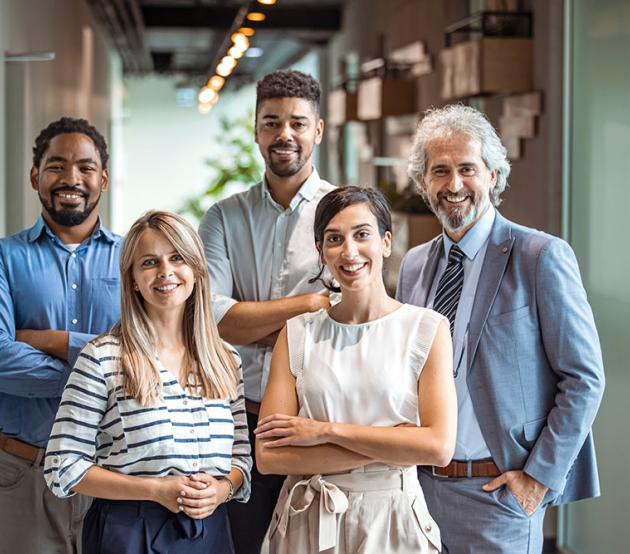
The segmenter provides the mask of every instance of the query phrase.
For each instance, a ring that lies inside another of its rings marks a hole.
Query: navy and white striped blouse
[[[72,496],[72,488],[80,481],[91,466],[96,465],[113,471],[136,476],[188,475],[201,472],[216,476],[227,476],[233,467],[243,472],[244,483],[233,498],[245,502],[249,499],[251,461],[244,401],[242,377],[237,390],[238,394],[234,401],[204,398],[187,394],[172,373],[160,365],[164,397],[151,407],[143,407],[133,397],[125,396],[119,371],[120,341],[112,335],[105,335],[87,344],[78,357],[63,394],[48,444],[45,461],[45,478],[50,489],[59,497]],[[241,371],[239,354],[232,350],[235,357]]]

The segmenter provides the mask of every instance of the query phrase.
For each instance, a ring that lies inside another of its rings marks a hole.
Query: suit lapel
[[[435,278],[440,256],[442,255],[443,239],[442,235],[440,235],[434,239],[430,247],[426,262],[422,267],[419,278],[418,296],[416,305],[424,307],[427,306],[428,296]]]
[[[470,374],[482,331],[497,293],[508,262],[514,241],[508,221],[497,212],[489,240],[478,284],[469,324],[468,351],[468,374]]]

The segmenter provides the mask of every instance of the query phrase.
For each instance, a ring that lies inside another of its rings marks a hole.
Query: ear
[[[315,144],[320,144],[323,138],[324,124],[324,120],[320,117],[316,125]]]
[[[392,236],[390,231],[386,231],[384,237],[382,238],[383,244],[383,257],[385,258],[389,258],[391,254],[392,250]]]
[[[102,172],[101,191],[103,192],[107,191],[109,184],[109,176],[108,171],[105,167]]]
[[[498,178],[498,173],[496,169],[493,169],[491,173],[491,183],[490,188],[492,189],[496,186]]]
[[[33,165],[30,171],[30,179],[31,185],[34,190],[38,190],[39,188],[39,169],[34,166]]]

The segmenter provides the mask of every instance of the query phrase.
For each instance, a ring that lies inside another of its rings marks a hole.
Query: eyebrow
[[[351,227],[351,230],[354,230],[365,227],[369,227],[372,228],[372,224],[365,222],[367,223],[362,223]],[[327,228],[324,230],[324,234],[328,232],[340,232],[340,230],[339,229],[331,228]]]
[[[46,163],[63,162],[69,161],[65,158],[61,156],[52,156],[46,160]],[[83,158],[78,160],[77,159],[76,163],[88,163],[97,164],[96,160],[92,158]]]
[[[158,254],[150,253],[148,253],[143,255],[142,254],[141,258],[156,257],[158,257]],[[173,250],[169,252],[165,255],[179,254],[180,253],[176,250]]]
[[[262,119],[269,119],[278,120],[280,116],[273,114],[263,115]],[[291,115],[290,117],[291,119],[300,120],[308,120],[308,116],[296,115]]]

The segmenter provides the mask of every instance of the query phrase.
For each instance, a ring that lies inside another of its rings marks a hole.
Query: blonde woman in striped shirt
[[[201,241],[192,227],[181,217],[169,212],[151,211],[139,219],[128,232],[121,255],[121,321],[108,333],[86,345],[65,388],[47,449],[45,471],[48,486],[60,498],[78,493],[96,497],[85,518],[82,541],[84,554],[165,553],[180,549],[187,554],[234,552],[224,503],[230,500],[248,500],[251,462],[247,431],[239,354],[220,339],[210,306],[208,274]]]

